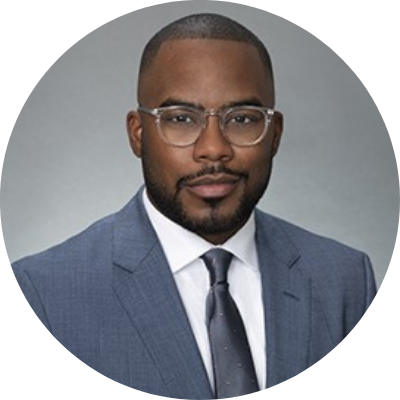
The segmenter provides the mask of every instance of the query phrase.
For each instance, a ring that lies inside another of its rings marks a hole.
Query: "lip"
[[[234,191],[237,185],[241,178],[231,175],[221,174],[215,175],[209,175],[194,179],[186,184],[187,189],[198,197],[204,199],[209,199],[222,198],[227,196]]]

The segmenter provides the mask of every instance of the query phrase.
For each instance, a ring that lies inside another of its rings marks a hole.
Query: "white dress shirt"
[[[146,211],[160,242],[172,272],[208,375],[212,387],[213,379],[212,363],[206,324],[206,299],[210,287],[208,270],[200,257],[211,248],[219,247],[228,251],[234,255],[228,274],[231,295],[235,302],[243,319],[253,358],[258,381],[261,389],[266,388],[266,349],[261,280],[255,241],[255,225],[254,214],[238,232],[221,246],[216,246],[168,219],[153,206],[148,197],[146,190],[143,191],[143,198]]]

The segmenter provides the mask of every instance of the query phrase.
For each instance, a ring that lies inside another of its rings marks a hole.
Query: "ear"
[[[274,114],[272,124],[272,129],[273,139],[272,146],[273,156],[275,156],[279,148],[280,142],[282,136],[283,130],[283,114],[277,111]]]
[[[140,158],[142,153],[142,132],[143,130],[141,117],[137,111],[130,111],[127,116],[126,122],[130,145],[135,155]]]

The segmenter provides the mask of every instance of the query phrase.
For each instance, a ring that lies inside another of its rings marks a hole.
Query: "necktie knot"
[[[228,269],[230,265],[233,255],[229,252],[225,250],[219,248],[215,248],[208,251],[202,257],[205,263],[210,275],[210,285],[213,286],[214,284],[223,283],[227,282],[227,277]]]

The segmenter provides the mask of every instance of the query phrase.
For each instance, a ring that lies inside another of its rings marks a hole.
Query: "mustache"
[[[208,175],[224,174],[233,176],[234,177],[242,179],[247,180],[249,176],[247,172],[232,169],[222,166],[209,166],[197,172],[183,177],[178,180],[177,184],[177,188],[179,189],[187,185],[191,181],[200,177]]]

